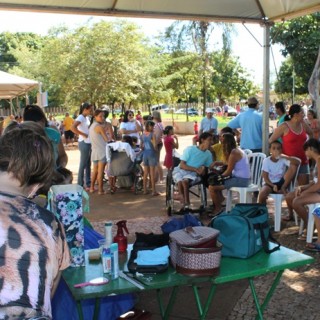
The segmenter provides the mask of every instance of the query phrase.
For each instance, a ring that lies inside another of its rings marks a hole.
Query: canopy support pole
[[[262,149],[263,153],[268,154],[269,126],[269,115],[270,93],[270,24],[265,22],[264,27],[264,39],[263,50],[263,128],[262,135],[263,133],[262,142]]]

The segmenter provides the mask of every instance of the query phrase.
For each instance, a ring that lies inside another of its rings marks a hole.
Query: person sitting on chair
[[[294,176],[296,173],[299,161],[291,157],[282,154],[282,144],[278,140],[271,142],[269,151],[271,155],[263,160],[262,169],[262,175],[264,183],[259,193],[258,199],[258,203],[266,204],[266,201],[270,193],[280,193],[285,194],[287,193],[287,189]]]
[[[205,132],[200,135],[199,140],[199,146],[190,146],[185,149],[181,157],[181,161],[179,165],[173,171],[173,181],[178,184],[179,193],[183,204],[184,209],[188,208],[190,204],[189,191],[189,182],[196,180],[198,176],[203,176],[206,172],[206,167],[211,167],[213,164],[213,160],[212,155],[209,149],[212,144],[212,134],[208,132]]]
[[[244,151],[237,147],[237,144],[234,135],[231,133],[224,133],[222,143],[223,150],[227,163],[227,169],[220,176],[225,177],[231,176],[232,177],[224,181],[222,185],[210,185],[209,189],[213,204],[213,215],[219,214],[222,210],[222,202],[224,201],[224,197],[222,194],[222,190],[231,188],[232,187],[247,187],[250,182],[250,171],[249,162],[247,156]],[[213,166],[216,166],[216,164],[221,164],[218,162],[214,162]]]

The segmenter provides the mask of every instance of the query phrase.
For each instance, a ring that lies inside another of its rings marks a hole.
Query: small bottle
[[[105,223],[105,246],[110,247],[113,241],[112,240],[112,223],[113,222],[109,221]]]
[[[105,243],[102,252],[102,256],[103,272],[106,273],[110,273],[111,271],[111,262],[112,264],[111,257],[111,247],[110,249],[112,242],[112,222],[106,222],[105,225]]]
[[[110,247],[111,255],[111,277],[113,280],[118,278],[119,276],[119,261],[118,248],[118,244],[116,243],[112,243]]]

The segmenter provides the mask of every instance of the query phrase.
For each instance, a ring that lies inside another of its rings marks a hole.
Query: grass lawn
[[[171,114],[167,114],[163,113],[160,115],[162,116],[162,120],[174,120],[175,122],[183,121],[181,122],[187,121],[187,117],[184,115],[177,114],[173,114],[173,117]],[[218,121],[218,128],[220,129],[228,125],[226,124],[234,117],[229,117],[225,118],[221,116],[217,116],[215,117]],[[203,117],[201,116],[193,116],[188,118],[189,122],[192,122],[197,121],[199,125]]]

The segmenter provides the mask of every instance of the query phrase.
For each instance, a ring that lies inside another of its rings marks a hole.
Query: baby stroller
[[[143,170],[141,166],[141,162],[138,160],[136,160],[136,155],[134,151],[128,143],[119,141],[117,142],[107,144],[106,150],[108,166],[108,174],[117,177],[117,186],[124,188],[131,188],[135,194],[143,190]]]
[[[172,174],[173,169],[168,171],[166,179],[166,205],[167,215],[170,216],[173,214],[182,214],[187,213],[183,211],[175,211],[175,195],[178,191],[177,185],[175,183],[173,179]],[[201,214],[205,209],[207,205],[206,178],[206,177],[197,176],[199,177],[194,181],[190,181],[189,186],[189,192],[195,196],[200,199],[200,206],[199,210],[195,210]],[[177,154],[174,152],[173,159],[174,167],[178,166],[180,161]],[[190,213],[193,210],[188,209]]]

